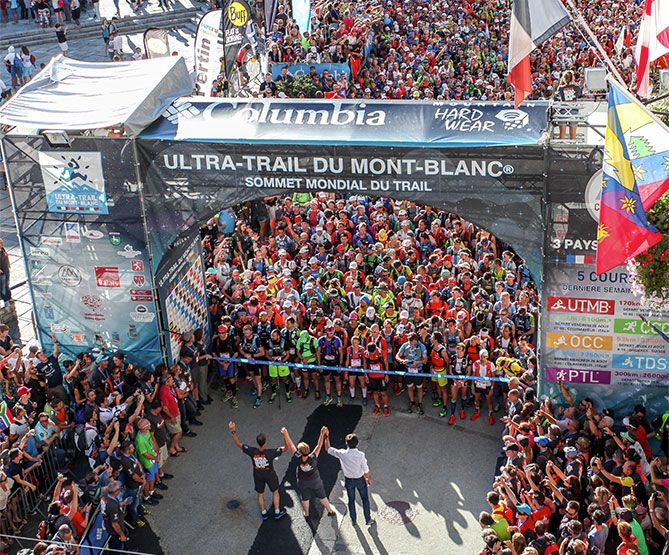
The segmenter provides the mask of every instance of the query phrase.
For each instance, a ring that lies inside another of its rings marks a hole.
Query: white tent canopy
[[[123,124],[128,135],[135,135],[155,120],[174,99],[191,94],[193,85],[183,58],[167,57],[127,62],[94,63],[75,60],[61,55],[53,59],[37,76],[24,86],[6,103],[0,107],[0,123],[18,127],[36,129],[83,130],[96,129]]]

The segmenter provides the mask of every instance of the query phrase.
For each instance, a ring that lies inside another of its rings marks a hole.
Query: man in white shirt
[[[357,449],[358,441],[357,435],[353,433],[349,434],[345,438],[347,449],[337,449],[330,446],[329,432],[326,428],[325,445],[328,453],[340,460],[341,466],[345,479],[345,485],[348,496],[348,507],[351,519],[354,526],[356,525],[356,517],[355,494],[356,490],[360,493],[363,509],[366,524],[371,527],[375,522],[371,515],[368,491],[368,486],[371,486],[372,480],[365,454]]]

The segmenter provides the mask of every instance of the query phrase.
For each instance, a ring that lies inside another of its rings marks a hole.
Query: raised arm
[[[243,445],[242,443],[238,437],[236,429],[236,424],[232,421],[230,421],[228,426],[230,431],[232,435],[233,442],[239,449],[243,449]]]
[[[324,425],[321,429],[321,430],[317,445],[316,446],[312,453],[317,457],[318,457],[323,446],[324,442],[327,433],[327,429]]]
[[[297,450],[291,438],[287,429],[284,427],[280,430],[284,440],[284,450],[289,451],[294,454]]]

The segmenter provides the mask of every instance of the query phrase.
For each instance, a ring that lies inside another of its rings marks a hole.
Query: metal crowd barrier
[[[415,373],[403,371],[378,370],[374,370],[336,366],[305,364],[301,363],[272,361],[254,359],[227,357],[212,357],[212,360],[227,362],[236,362],[246,364],[287,366],[307,370],[319,370],[342,371],[365,374],[369,373],[403,377],[406,376],[412,377],[435,378],[447,378],[459,380],[480,381],[499,382],[508,383],[509,377],[487,377],[471,376],[453,375],[441,373]]]
[[[21,486],[11,493],[8,499],[6,508],[0,516],[0,522],[4,532],[10,532],[13,524],[19,523],[23,520],[28,520],[35,515],[39,515],[43,519],[47,517],[42,508],[42,503],[46,501],[47,505],[51,500],[51,494],[57,482],[57,475],[74,459],[68,455],[73,452],[73,439],[69,433],[65,436],[57,438],[42,455],[42,463],[23,476],[24,480],[36,486],[36,490]],[[22,543],[17,538],[17,543],[23,547]],[[14,535],[8,533],[9,538]]]

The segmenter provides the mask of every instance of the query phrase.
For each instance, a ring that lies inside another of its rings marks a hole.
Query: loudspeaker
[[[587,68],[585,71],[584,88],[587,93],[605,93],[607,90],[607,84],[606,77],[607,73],[604,68]]]

